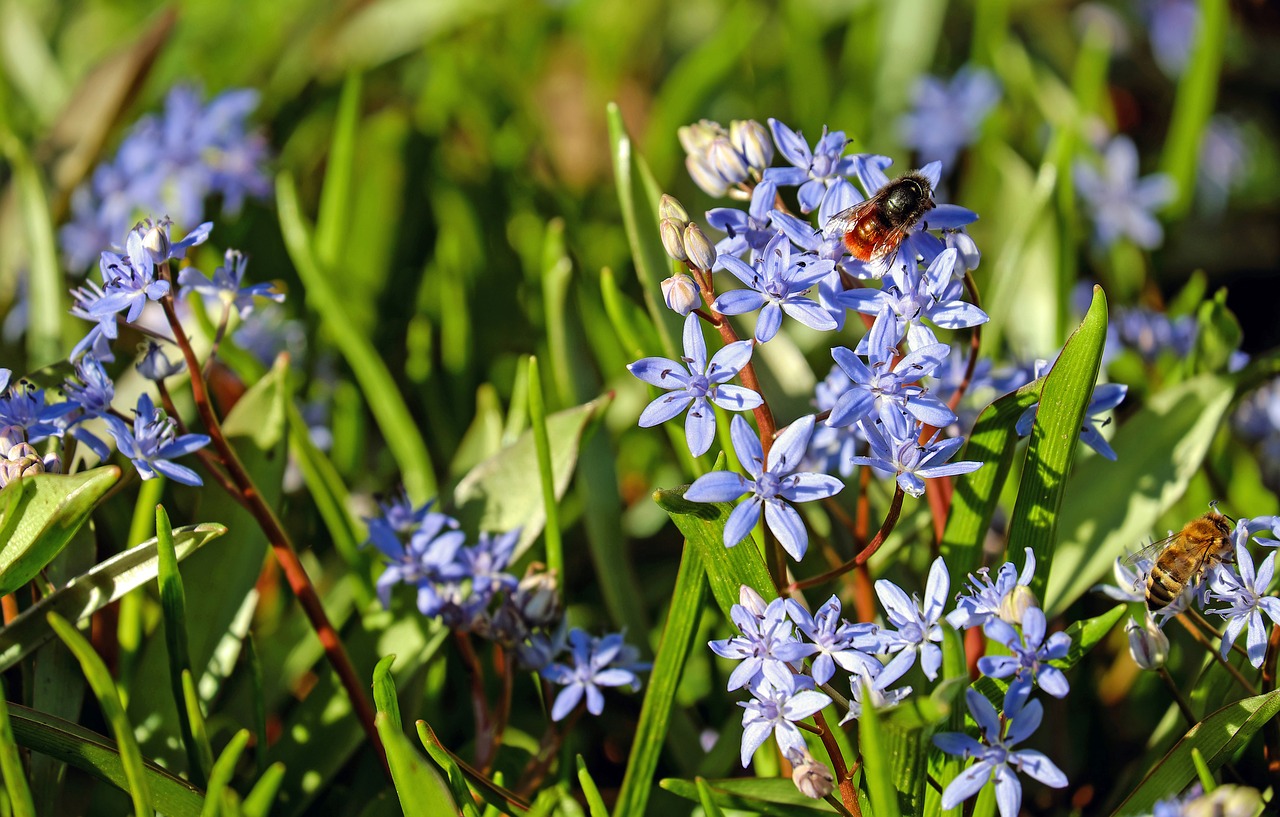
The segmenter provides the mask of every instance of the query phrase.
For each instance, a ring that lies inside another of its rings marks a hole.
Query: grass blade
[[[200,817],[217,817],[224,792],[228,787],[237,762],[251,737],[248,729],[241,729],[233,737],[214,764],[209,776],[209,784],[206,792],[204,806]]]
[[[35,808],[31,793],[27,785],[26,774],[16,744],[10,720],[7,702],[7,693],[2,681],[0,681],[0,774],[2,774],[8,801],[13,817],[35,817]]]
[[[182,742],[187,753],[189,774],[195,784],[202,787],[205,783],[208,766],[204,765],[202,755],[194,737],[184,689],[184,675],[190,676],[190,659],[187,640],[185,593],[179,571],[171,523],[163,506],[155,505],[155,517],[158,563],[158,582],[164,622],[164,632],[169,660],[171,689],[177,709]]]
[[[56,613],[47,613],[48,623],[78,659],[89,683],[99,701],[105,718],[111,724],[120,748],[120,756],[128,791],[132,799],[135,812],[140,817],[150,817],[153,813],[150,803],[150,794],[144,769],[142,756],[114,684],[105,664],[85,638],[71,624]]]

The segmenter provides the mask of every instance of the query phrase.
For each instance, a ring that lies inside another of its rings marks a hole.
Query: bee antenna
[[[1234,524],[1238,521],[1237,520],[1222,512],[1218,509],[1219,501],[1215,499],[1209,502],[1209,505],[1213,511],[1217,512]]]

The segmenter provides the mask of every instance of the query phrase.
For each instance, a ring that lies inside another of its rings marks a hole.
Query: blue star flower
[[[868,623],[850,623],[841,617],[841,604],[834,594],[813,615],[794,599],[786,599],[787,611],[799,630],[811,642],[813,658],[809,674],[817,685],[825,684],[831,679],[837,665],[848,672],[877,672],[882,665],[870,653],[878,652],[882,642],[876,625]]]
[[[715,244],[717,259],[713,269],[723,269],[723,258],[729,256],[739,257],[749,250],[752,262],[762,253],[777,231],[770,228],[771,213],[775,203],[777,188],[774,183],[766,180],[759,183],[753,189],[748,211],[727,207],[710,209],[706,214],[709,225],[728,235]]]
[[[65,380],[63,390],[69,401],[75,404],[81,413],[70,421],[72,435],[87,446],[103,461],[110,457],[110,450],[106,443],[83,427],[82,422],[103,416],[109,412],[114,398],[114,384],[99,361],[91,355],[85,355],[75,365],[76,378]]]
[[[785,599],[777,598],[766,605],[757,592],[745,585],[740,588],[740,603],[731,606],[730,617],[739,632],[739,636],[709,642],[709,647],[716,655],[740,662],[729,675],[727,690],[732,691],[743,687],[760,678],[765,663],[777,663],[786,671],[786,665],[799,661],[814,652],[815,648],[798,640],[795,636],[793,627],[787,616],[788,609]]]
[[[994,779],[997,803],[1001,817],[1017,817],[1022,799],[1022,788],[1016,772],[1022,772],[1050,787],[1063,788],[1069,783],[1065,775],[1049,758],[1037,751],[1011,748],[1030,736],[1038,727],[1044,714],[1040,701],[1027,701],[1027,688],[1010,687],[1005,699],[1002,717],[984,696],[972,688],[965,690],[968,708],[980,731],[981,741],[957,732],[936,734],[932,742],[945,753],[978,760],[947,785],[942,794],[941,808],[951,809],[973,796]]]
[[[1000,98],[1000,86],[991,73],[981,68],[964,66],[948,81],[932,76],[924,76],[918,79],[913,90],[913,108],[900,119],[899,124],[904,144],[916,150],[923,162],[939,161],[945,165],[952,165],[959,150],[975,142],[981,125]]]
[[[160,381],[179,373],[185,370],[185,360],[180,355],[171,360],[160,345],[152,340],[148,340],[135,367],[142,376],[151,380]]]
[[[574,629],[569,636],[572,665],[555,663],[543,668],[539,673],[548,680],[564,687],[557,695],[553,703],[551,713],[553,721],[560,721],[576,708],[585,696],[587,709],[593,716],[601,714],[605,702],[600,687],[627,687],[634,690],[639,688],[640,682],[634,670],[614,663],[621,660],[631,664],[622,634],[611,634],[598,639],[579,629]]]
[[[783,754],[805,750],[804,738],[795,722],[810,717],[832,703],[830,697],[805,685],[813,683],[808,677],[795,675],[786,669],[773,664],[764,666],[761,678],[751,684],[749,688],[754,697],[752,701],[738,704],[744,708],[742,741],[740,757],[743,768],[747,767],[756,750],[773,734]]]
[[[1252,665],[1259,668],[1265,655],[1268,631],[1262,616],[1264,612],[1275,624],[1280,625],[1280,598],[1266,595],[1274,577],[1276,552],[1270,553],[1256,569],[1247,545],[1247,535],[1244,541],[1237,541],[1235,552],[1236,570],[1222,569],[1215,573],[1210,585],[1210,599],[1227,603],[1226,607],[1206,610],[1228,620],[1221,641],[1221,654],[1225,658],[1242,630],[1248,627],[1246,652]]]
[[[686,491],[685,498],[695,502],[730,502],[747,493],[751,496],[735,508],[726,522],[723,539],[726,546],[732,547],[747,537],[758,521],[763,510],[765,522],[785,550],[798,561],[804,557],[808,543],[807,531],[797,511],[789,504],[822,499],[838,493],[845,485],[833,476],[809,472],[794,473],[802,461],[815,424],[815,415],[808,415],[797,420],[780,433],[772,446],[766,463],[759,440],[742,416],[734,416],[731,426],[731,438],[739,460],[753,479],[728,471],[713,471],[698,478]]]
[[[825,422],[815,427],[806,456],[806,468],[827,473],[837,473],[846,478],[852,474],[853,468],[852,459],[856,454],[858,446],[866,442],[857,423],[837,428]],[[853,381],[838,365],[834,365],[826,378],[817,384],[813,404],[821,412],[830,412],[843,395],[853,387]]]
[[[144,234],[139,227],[130,231],[126,239],[126,254],[122,255],[108,251],[102,252],[100,264],[103,281],[103,295],[88,310],[93,317],[99,319],[126,311],[125,320],[129,324],[137,321],[147,301],[156,301],[168,293],[170,288],[169,281],[156,277],[152,254],[143,245]]]
[[[176,434],[176,422],[162,410],[155,407],[149,395],[144,393],[139,397],[132,429],[115,415],[105,415],[104,419],[122,454],[131,460],[143,480],[149,480],[160,474],[185,485],[200,486],[202,481],[198,474],[189,468],[170,461],[175,458],[189,454],[207,445],[211,439],[205,434]]]
[[[1065,697],[1069,690],[1069,685],[1063,672],[1047,662],[1066,658],[1071,644],[1070,636],[1063,632],[1054,633],[1046,639],[1047,621],[1045,614],[1037,607],[1028,607],[1023,614],[1021,634],[998,616],[989,618],[983,627],[986,636],[1007,648],[1013,654],[1009,656],[984,656],[977,661],[979,670],[990,677],[999,678],[1015,676],[1011,686],[1020,684],[1029,687],[1034,684],[1050,695],[1059,698]]]
[[[1153,214],[1176,196],[1176,185],[1169,176],[1160,173],[1138,178],[1138,152],[1132,141],[1126,136],[1116,136],[1103,148],[1103,164],[1101,172],[1091,164],[1079,159],[1073,164],[1073,178],[1078,191],[1094,224],[1096,241],[1106,248],[1122,237],[1127,237],[1140,247],[1152,250],[1163,241],[1163,229]]]
[[[628,365],[628,370],[642,381],[670,391],[651,402],[642,413],[638,423],[640,427],[650,427],[671,419],[688,409],[685,426],[687,443],[693,456],[700,456],[709,449],[715,435],[715,413],[710,403],[729,411],[751,410],[763,404],[762,398],[755,392],[744,387],[726,384],[751,360],[752,341],[739,341],[725,345],[708,362],[706,347],[697,315],[691,313],[686,319],[683,334],[684,356],[680,362],[658,357],[645,358]]]
[[[863,419],[860,424],[869,444],[869,456],[853,457],[853,464],[869,466],[886,475],[894,475],[898,485],[904,492],[917,498],[924,493],[924,479],[970,473],[983,465],[978,461],[946,462],[964,445],[964,439],[959,437],[939,439],[938,431],[924,444],[918,440],[923,427],[919,421],[910,422],[900,413],[892,422],[887,424],[880,420],[870,423]]]
[[[1117,455],[1102,435],[1100,429],[1111,422],[1110,418],[1103,419],[1100,415],[1113,409],[1122,402],[1127,393],[1127,384],[1103,384],[1096,387],[1086,412],[1080,434],[1081,441],[1104,457],[1115,462]],[[1025,436],[1031,433],[1039,403],[1037,402],[1026,409],[1015,424],[1016,433],[1020,436]],[[1037,366],[1037,378],[1041,372]]]
[[[995,581],[990,578],[990,570],[985,567],[979,569],[976,576],[970,573],[968,592],[957,600],[956,609],[947,615],[947,622],[957,630],[983,625],[993,617],[1004,618],[1014,604],[1013,599],[1019,588],[1027,588],[1033,579],[1036,568],[1036,560],[1032,548],[1026,547],[1023,570],[1019,573],[1012,562],[1007,562],[999,568]]]
[[[931,680],[936,679],[942,660],[941,644],[943,632],[940,622],[947,600],[949,578],[944,560],[939,556],[932,564],[927,581],[924,601],[915,596],[910,597],[894,583],[884,579],[876,580],[875,590],[885,610],[889,622],[895,629],[882,631],[880,637],[885,651],[897,654],[885,668],[898,678],[914,664],[918,653],[924,674]]]
[[[236,250],[226,250],[224,265],[216,268],[211,281],[193,267],[187,267],[180,271],[178,280],[181,287],[180,296],[185,299],[190,293],[196,293],[234,307],[242,319],[254,309],[254,298],[259,297],[282,303],[285,295],[275,291],[274,284],[267,282],[242,287],[247,260],[243,254]]]
[[[749,288],[726,291],[717,297],[712,309],[726,315],[738,315],[761,309],[755,328],[755,339],[765,343],[776,335],[785,314],[815,330],[828,331],[836,329],[836,322],[824,308],[814,301],[804,296],[810,288],[834,270],[834,263],[809,254],[792,254],[791,245],[784,234],[779,232],[767,244],[757,265],[750,265],[733,256],[722,256],[718,261]]]
[[[111,344],[118,336],[118,323],[115,313],[96,309],[97,305],[106,295],[101,286],[92,281],[86,281],[84,286],[71,290],[73,305],[69,312],[75,317],[96,322],[95,326],[74,347],[70,357],[73,361],[88,352],[101,362],[112,362],[114,357],[111,351]]]
[[[418,606],[423,615],[436,616],[443,604],[435,590],[434,584],[458,580],[465,576],[465,567],[460,558],[460,551],[465,541],[465,534],[458,529],[458,522],[444,513],[426,512],[404,542],[404,534],[389,525],[373,524],[369,526],[369,540],[389,561],[375,585],[383,606],[389,606],[392,587],[402,582],[418,589]]]
[[[46,406],[44,390],[25,380],[10,384],[11,372],[7,369],[0,369],[0,423],[0,427],[16,427],[24,430],[26,443],[35,443],[51,436],[58,436],[63,432],[65,416],[77,409],[77,403],[68,401]]]
[[[837,180],[851,175],[855,168],[855,157],[842,155],[849,141],[842,131],[828,132],[824,125],[822,134],[812,151],[802,136],[780,121],[770,118],[768,122],[779,151],[793,168],[770,168],[765,171],[764,178],[781,186],[799,186],[798,199],[802,213],[809,213],[820,206]]]
[[[851,696],[849,700],[849,710],[845,717],[839,722],[843,725],[851,720],[860,719],[865,707],[869,706],[878,711],[894,706],[911,694],[913,687],[907,686],[889,690],[911,667],[910,663],[899,661],[891,661],[889,665],[870,669],[861,666],[854,670],[851,676]]]

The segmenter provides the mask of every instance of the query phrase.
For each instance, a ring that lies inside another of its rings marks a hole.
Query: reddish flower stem
[[[860,809],[857,798],[857,791],[852,782],[852,778],[839,747],[822,713],[818,712],[813,715],[816,724],[820,730],[820,738],[831,762],[844,806],[854,815],[861,817]]]
[[[485,689],[483,668],[473,647],[468,632],[455,631],[454,636],[468,676],[475,727],[475,765],[481,769],[487,768],[492,762],[496,749],[493,742],[494,722],[490,714]]]
[[[895,493],[885,520],[874,539],[853,558],[837,568],[804,580],[793,582],[784,589],[785,595],[790,595],[801,590],[821,584],[866,563],[873,554],[877,551],[894,528],[899,518],[904,497],[904,492],[900,486],[895,488]]]
[[[338,634],[330,622],[317,593],[299,559],[290,538],[239,459],[223,432],[203,378],[201,365],[176,313],[171,290],[160,302],[188,367],[193,398],[199,415],[238,494],[265,534],[293,592],[321,643],[327,658],[345,688],[354,710],[388,774],[385,753],[375,726],[375,710],[365,691],[367,686],[356,671]],[[161,274],[172,280],[167,263]]]

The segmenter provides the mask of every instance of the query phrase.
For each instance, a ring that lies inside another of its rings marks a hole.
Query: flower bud
[[[22,477],[45,472],[43,460],[31,445],[25,442],[20,442],[13,446],[9,451],[6,457],[0,464],[0,485],[6,485]]]
[[[44,473],[60,474],[64,472],[60,455],[56,450],[46,455],[42,461],[43,469]]]
[[[688,257],[688,262],[693,268],[703,270],[710,270],[715,263],[716,251],[705,234],[696,223],[690,222],[685,228],[683,239],[684,247]]]
[[[541,565],[530,565],[526,574],[520,581],[512,600],[513,604],[519,611],[527,627],[551,627],[561,618],[561,611],[557,577],[554,571],[543,570]]]
[[[150,256],[152,264],[159,264],[169,259],[171,252],[171,242],[169,234],[169,228],[172,222],[167,218],[163,218],[152,225],[149,219],[136,225],[135,230],[143,231],[142,246]]]
[[[815,759],[806,751],[788,752],[788,760],[793,764],[792,779],[798,790],[807,797],[814,799],[821,799],[831,794],[835,787],[835,776],[827,765]]]
[[[761,172],[772,163],[774,148],[768,129],[756,120],[733,120],[730,125],[730,139],[734,147],[744,158],[751,169]]]
[[[1145,625],[1132,618],[1126,629],[1128,635],[1131,656],[1141,669],[1148,670],[1158,669],[1164,665],[1169,651],[1169,642],[1167,637],[1159,627],[1151,616],[1147,615]]]
[[[668,194],[663,194],[660,199],[658,211],[660,219],[670,219],[676,222],[682,228],[685,223],[689,221],[688,213],[678,199]]]
[[[1018,584],[1002,598],[997,615],[1002,620],[1012,625],[1021,626],[1023,616],[1029,607],[1039,607],[1038,600],[1034,594],[1027,586]]]
[[[142,357],[136,365],[137,370],[145,377],[151,380],[162,380],[182,371],[185,367],[185,362],[181,357],[175,362],[171,362],[161,347],[153,341],[148,341],[142,353]]]
[[[22,426],[8,426],[0,427],[0,458],[6,457],[11,449],[18,444],[26,442],[26,432]]]
[[[683,241],[682,231],[683,225],[672,218],[664,218],[660,223],[660,236],[664,249],[669,257],[677,261],[688,261],[688,256]]]
[[[686,274],[681,273],[666,279],[661,283],[661,287],[665,303],[671,309],[683,317],[687,315],[699,306],[700,300],[698,288],[692,279]]]
[[[1263,804],[1260,793],[1254,788],[1232,784],[1224,784],[1213,791],[1193,800],[1185,805],[1182,814],[1186,817],[1251,817],[1259,811]]]
[[[703,156],[717,137],[726,135],[722,126],[711,120],[703,119],[694,124],[678,127],[677,132],[678,138],[687,155]]]
[[[728,190],[728,186],[716,172],[699,157],[692,154],[686,157],[686,168],[694,182],[705,192],[710,196],[718,198],[724,196]]]
[[[728,186],[734,185],[747,179],[749,168],[744,158],[727,138],[722,137],[715,140],[710,146],[707,152],[707,156],[710,165],[720,176]]]
[[[965,272],[975,270],[981,261],[981,254],[971,236],[961,230],[945,231],[945,243],[947,248],[957,249],[958,259],[954,272],[957,276],[963,278]]]

